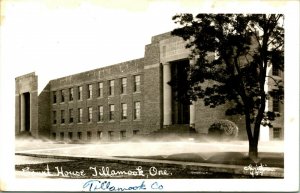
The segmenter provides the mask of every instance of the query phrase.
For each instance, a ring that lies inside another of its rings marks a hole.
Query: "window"
[[[133,130],[133,135],[138,135],[139,134],[139,130]]]
[[[103,84],[101,81],[98,86],[98,97],[103,97]]]
[[[134,92],[140,92],[140,77],[141,76],[138,75],[134,76]]]
[[[87,95],[88,93],[87,98],[90,99],[92,98],[92,85],[90,85],[92,84],[88,85],[88,92]]]
[[[114,80],[110,80],[109,83],[109,95],[112,96],[114,95]]]
[[[88,122],[92,122],[92,107],[88,107]]]
[[[273,98],[273,111],[275,112],[279,112],[280,108],[279,107],[279,102],[280,102],[279,98],[279,94],[276,92],[275,91]]]
[[[92,138],[91,131],[87,131],[87,140],[90,141],[91,141]]]
[[[113,131],[108,131],[108,136],[109,140],[113,140]]]
[[[56,133],[52,133],[52,139],[55,140],[56,140]]]
[[[53,103],[56,103],[57,101],[57,96],[56,91],[53,91]]]
[[[82,100],[82,86],[79,86],[78,89],[78,100]]]
[[[64,132],[61,132],[60,135],[60,140],[64,140]]]
[[[273,139],[280,139],[281,137],[281,128],[276,127],[274,128],[273,129]]]
[[[65,91],[63,90],[61,90],[61,102],[65,102]]]
[[[56,111],[53,111],[53,124],[56,124],[57,122],[57,116]]]
[[[97,131],[97,139],[100,140],[102,139],[103,135],[102,131]]]
[[[68,135],[69,140],[72,140],[73,134],[72,132],[69,132]]]
[[[69,109],[69,123],[73,123],[74,116],[73,109]]]
[[[64,124],[65,122],[65,111],[63,110],[61,110],[61,124]]]
[[[73,101],[73,97],[74,98],[73,96],[74,95],[73,91],[74,93],[73,88],[69,88],[69,101]]]
[[[114,105],[109,105],[110,110],[109,113],[109,119],[110,121],[114,120]]]
[[[279,70],[277,66],[276,68],[273,64],[272,66],[272,75],[277,76],[279,76]]]
[[[98,114],[99,112],[98,116],[98,120],[99,122],[103,122],[103,106],[98,106]]]
[[[82,111],[83,113],[82,108],[78,108],[78,123],[81,123],[82,121]]]
[[[127,104],[123,103],[121,105],[122,110],[121,108],[121,118],[122,120],[126,120],[127,118]]]
[[[120,131],[121,140],[124,140],[126,137],[126,131],[122,130],[124,131]]]
[[[127,90],[127,78],[122,78],[121,81],[121,94],[126,94]]]
[[[136,120],[140,119],[140,102],[134,102],[134,119]]]
[[[77,136],[78,140],[82,140],[82,132],[77,132]]]

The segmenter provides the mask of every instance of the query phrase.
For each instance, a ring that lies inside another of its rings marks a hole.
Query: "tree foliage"
[[[265,87],[268,65],[284,71],[284,38],[283,15],[279,14],[205,14],[199,14],[194,17],[192,14],[178,14],[173,17],[174,23],[178,23],[182,26],[172,31],[172,35],[180,36],[187,42],[187,46],[191,51],[191,58],[196,58],[196,63],[187,67],[188,83],[184,89],[185,96],[178,96],[179,100],[189,101],[203,99],[206,106],[213,107],[224,104],[229,100],[236,105],[226,110],[226,115],[240,114],[245,115],[247,133],[250,144],[256,144],[256,150],[259,134],[259,128],[262,123],[269,124],[267,120],[274,119],[272,112],[265,112],[266,100],[270,97],[272,97],[272,93],[266,92]],[[283,97],[283,84],[274,80],[278,88],[278,92]],[[251,126],[255,127],[252,133]]]

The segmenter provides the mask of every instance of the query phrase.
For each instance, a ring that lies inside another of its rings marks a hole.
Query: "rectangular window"
[[[63,90],[61,90],[61,102],[65,102],[65,91]]]
[[[103,122],[103,106],[98,106],[98,120],[99,122]]]
[[[52,133],[52,140],[56,140],[56,133]]]
[[[56,111],[53,111],[53,124],[56,124],[57,122],[57,116]]]
[[[87,140],[90,141],[91,141],[92,138],[91,131],[87,131]]]
[[[63,110],[61,110],[61,124],[64,124],[65,122],[65,111]]]
[[[69,109],[69,123],[73,123],[74,119],[73,121],[74,117],[73,109]]]
[[[281,128],[276,127],[274,128],[273,129],[273,139],[280,139],[281,135]]]
[[[109,119],[110,121],[114,120],[114,105],[109,105],[110,110],[109,113]]]
[[[134,92],[140,92],[140,77],[141,76],[138,75],[134,76]]]
[[[279,107],[280,100],[279,99],[279,94],[276,92],[275,91],[273,98],[273,111],[275,112],[279,112],[280,108]]]
[[[122,110],[121,108],[121,118],[122,120],[126,120],[127,118],[127,104],[123,103],[121,105]]]
[[[78,100],[82,100],[82,86],[79,86],[78,89]]]
[[[121,81],[121,94],[126,94],[127,90],[127,78],[122,78]]]
[[[77,136],[78,140],[82,140],[82,132],[77,132]]]
[[[112,141],[114,137],[113,135],[113,131],[108,131],[108,137],[110,141]]]
[[[57,95],[56,91],[53,91],[53,103],[56,103],[57,101]]]
[[[98,85],[98,97],[103,97],[103,84],[101,81]]]
[[[124,131],[120,131],[121,140],[124,140],[126,137],[126,131],[122,130]]]
[[[89,83],[88,88],[87,98],[90,99],[92,98],[92,85],[90,84]]]
[[[92,107],[88,107],[88,122],[92,122]]]
[[[277,76],[279,76],[279,69],[273,65],[272,66],[272,75]]]
[[[133,130],[133,135],[138,135],[139,134],[139,130]]]
[[[83,108],[78,108],[78,123],[81,123],[82,121],[82,113],[83,115],[82,111],[83,112],[82,109]]]
[[[97,131],[97,139],[100,140],[101,140],[103,136],[101,135],[103,135],[102,131]]]
[[[64,139],[64,132],[61,132],[60,135],[60,140],[63,141]]]
[[[69,132],[68,135],[69,140],[72,140],[73,136],[73,133],[71,132]]]
[[[74,97],[73,98],[74,94],[73,88],[69,88],[69,101],[73,101]]]
[[[136,120],[140,119],[140,102],[134,102],[134,119]]]
[[[114,80],[110,80],[109,83],[109,95],[112,96],[114,95]]]

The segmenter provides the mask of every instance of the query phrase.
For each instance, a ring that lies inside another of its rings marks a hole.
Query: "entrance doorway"
[[[182,60],[176,61],[171,63],[172,84],[173,85],[172,94],[172,116],[173,124],[189,124],[190,117],[190,113],[189,104],[181,100],[179,100],[178,96],[182,96],[185,91],[185,89],[187,85],[187,80],[188,76],[187,75],[186,68],[189,64],[189,59],[184,59],[186,60]]]
[[[30,100],[30,93],[28,92],[21,94],[21,125],[20,131],[23,132],[29,132],[31,131],[30,118],[30,105],[31,107]]]

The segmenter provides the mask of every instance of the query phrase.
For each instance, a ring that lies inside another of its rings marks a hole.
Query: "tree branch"
[[[282,80],[277,81],[277,80],[273,78],[275,77],[270,76],[266,76],[267,78],[271,78],[275,83],[278,88],[279,86],[279,82]]]

